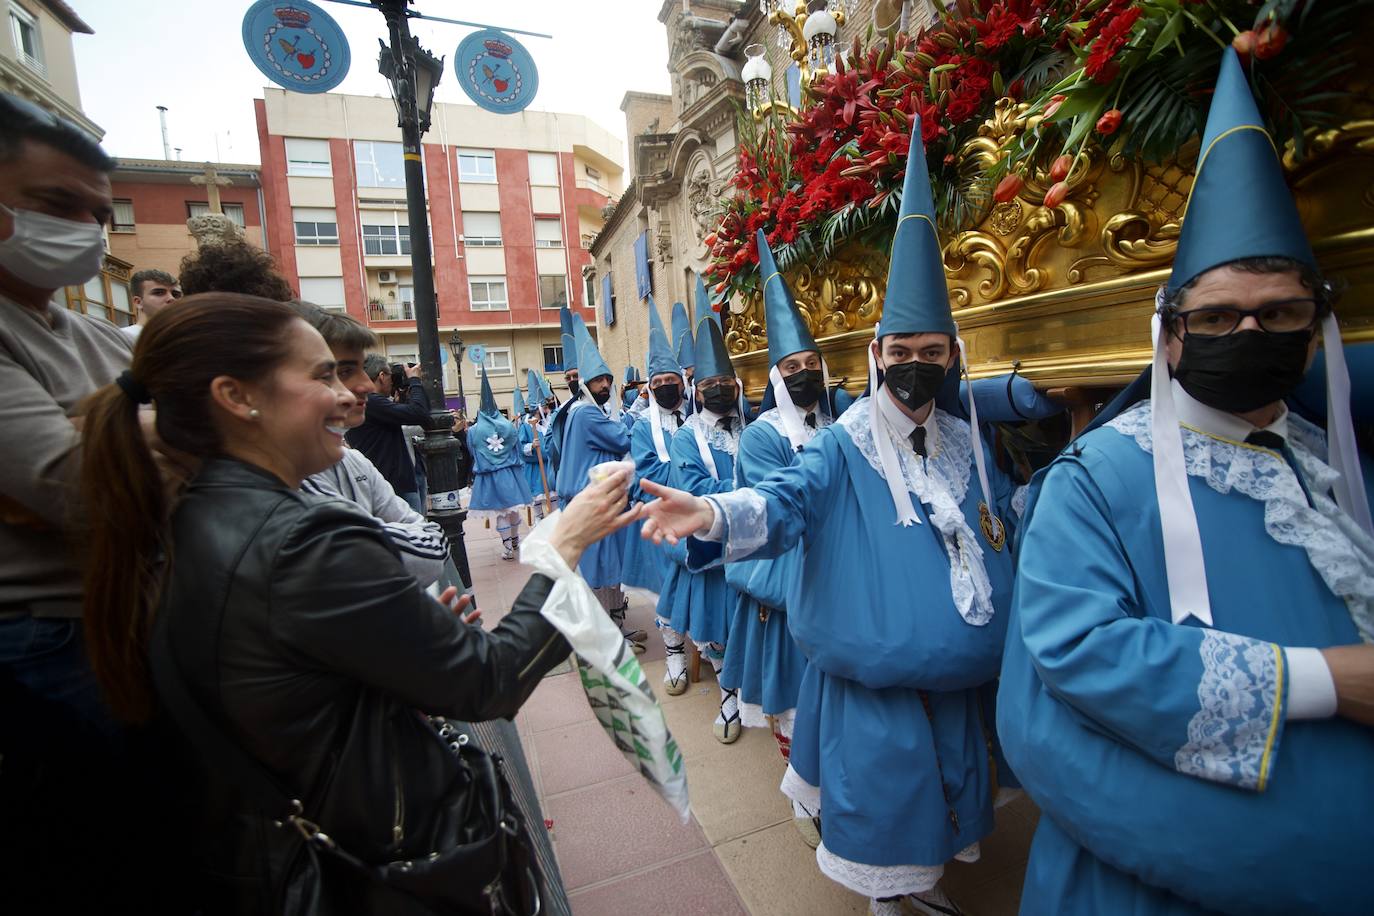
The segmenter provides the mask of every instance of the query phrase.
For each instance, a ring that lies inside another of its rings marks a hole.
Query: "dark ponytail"
[[[171,507],[161,473],[145,434],[139,399],[150,396],[156,413],[156,436],[166,446],[191,459],[205,459],[220,452],[221,441],[210,396],[210,382],[221,375],[252,383],[268,377],[289,355],[289,324],[300,319],[290,307],[278,302],[238,294],[210,293],[187,297],[158,311],[139,337],[129,375],[95,392],[83,405],[81,490],[88,525],[83,596],[84,630],[93,669],[114,715],[128,722],[146,721],[153,712],[154,700],[147,658],[148,638],[161,581],[173,547],[167,536]]]

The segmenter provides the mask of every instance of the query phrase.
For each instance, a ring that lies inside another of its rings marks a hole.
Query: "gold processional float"
[[[1071,408],[1074,429],[1148,364],[1151,355],[1150,322],[1156,290],[1168,277],[1196,165],[1197,136],[1160,165],[1109,152],[1095,138],[1081,145],[1065,178],[1067,194],[1051,207],[1044,202],[1052,181],[1044,167],[1029,168],[1020,191],[1007,201],[982,194],[954,232],[942,232],[944,265],[954,316],[967,347],[971,378],[1017,372]],[[1337,306],[1346,346],[1374,341],[1374,93],[1362,67],[1343,92],[1336,126],[1309,128],[1283,145],[1280,157],[1323,272],[1347,284]],[[826,356],[832,377],[844,377],[847,390],[857,394],[866,384],[866,350],[881,315],[888,265],[886,246],[851,238],[839,243],[828,258],[803,259],[782,271]],[[973,179],[989,173],[1044,117],[1044,105],[1002,97],[954,155],[953,173]],[[725,323],[727,344],[751,398],[760,398],[767,381],[766,328],[762,298],[757,290],[736,290]]]

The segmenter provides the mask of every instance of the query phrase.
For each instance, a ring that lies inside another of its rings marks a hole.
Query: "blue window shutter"
[[[648,256],[648,250],[649,234],[647,229],[634,243],[634,248],[637,294],[641,301],[647,298],[652,292],[652,276]]]
[[[605,321],[608,327],[614,325],[615,321],[614,303],[612,297],[612,276],[609,271],[602,277],[602,297]]]

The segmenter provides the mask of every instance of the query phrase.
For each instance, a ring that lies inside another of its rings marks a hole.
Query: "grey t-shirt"
[[[81,616],[81,573],[76,559],[81,548],[66,536],[74,511],[75,492],[80,470],[79,435],[70,419],[82,399],[113,380],[130,364],[132,344],[114,324],[51,305],[42,314],[0,296],[0,498],[0,613],[27,612],[40,616]]]

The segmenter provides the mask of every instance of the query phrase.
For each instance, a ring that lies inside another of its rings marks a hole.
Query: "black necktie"
[[[805,425],[814,429],[817,425],[816,414],[813,412],[809,412],[805,418]]]
[[[728,433],[731,429],[731,417],[722,417],[717,422],[717,426]]]
[[[926,457],[927,453],[926,448],[926,429],[921,426],[917,426],[909,436],[909,440],[915,453],[919,456]]]
[[[679,426],[682,424],[683,419],[681,409],[672,411],[672,415]]]
[[[1278,452],[1282,453],[1285,442],[1284,438],[1276,433],[1265,430],[1255,430],[1246,437],[1245,443]]]

